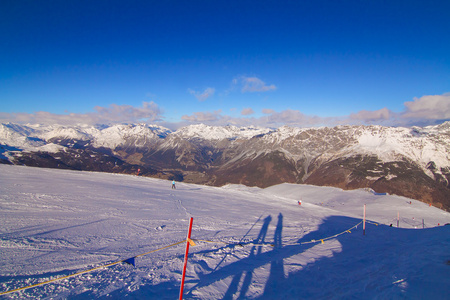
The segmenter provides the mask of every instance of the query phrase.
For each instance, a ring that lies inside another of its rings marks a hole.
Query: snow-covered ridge
[[[47,143],[36,136],[40,135],[33,129],[29,127],[21,125],[15,124],[7,123],[5,124],[0,124],[0,144],[6,145],[12,147],[16,147],[23,150],[30,150],[38,148],[46,144]]]
[[[368,126],[343,126],[316,128],[292,128],[285,126],[263,136],[264,143],[272,148],[284,152],[291,152],[297,149],[307,149],[309,156],[313,157],[321,154],[327,157],[334,157],[351,156],[356,154],[369,155],[375,155],[384,162],[394,161],[400,157],[405,157],[418,163],[425,169],[429,162],[434,162],[438,168],[450,167],[450,121],[436,126],[406,128],[398,127]]]
[[[432,161],[438,165],[444,167],[449,166],[450,156],[450,137],[445,133],[449,130],[440,131],[438,126],[428,127],[421,129],[415,128],[411,129],[405,128],[388,128],[380,126],[371,130],[362,130],[357,137],[358,143],[355,147],[364,152],[377,155],[381,159],[385,161],[389,161],[394,159],[395,155],[400,154],[424,165]]]
[[[124,124],[108,126],[106,128],[86,125],[73,126],[53,125],[48,126],[36,124],[19,125],[19,124],[6,123],[0,125],[0,143],[10,146],[17,147],[23,150],[31,150],[33,144],[29,141],[41,140],[40,146],[54,139],[64,140],[71,139],[81,141],[92,141],[95,147],[105,147],[113,149],[119,145],[124,144],[128,138],[164,138],[172,131],[161,126],[140,124],[124,125]]]
[[[118,146],[126,143],[129,139],[133,139],[133,142],[138,146],[143,146],[146,141],[153,139],[165,138],[171,131],[168,129],[160,126],[154,125],[149,126],[144,124],[134,125],[114,125],[105,129],[99,131],[93,136],[94,143],[92,144],[96,147],[104,147],[113,149]]]
[[[173,133],[175,135],[179,137],[187,139],[194,138],[201,138],[207,140],[239,139],[249,139],[255,136],[268,133],[272,131],[272,130],[268,128],[254,127],[238,127],[230,125],[226,126],[210,126],[202,124],[197,124],[184,127],[180,129]]]
[[[318,155],[322,152],[328,156],[339,155],[369,154],[378,156],[381,160],[388,161],[396,160],[400,155],[418,163],[424,167],[432,161],[440,168],[450,166],[450,121],[439,125],[423,127],[400,128],[377,126],[343,126],[315,128],[295,128],[284,126],[275,130],[270,128],[225,126],[210,126],[202,124],[186,126],[174,132],[161,126],[141,124],[121,124],[101,127],[84,125],[70,126],[54,125],[50,126],[40,125],[23,125],[8,123],[0,124],[0,144],[28,151],[37,151],[47,149],[60,149],[53,147],[40,148],[58,140],[68,140],[88,141],[93,147],[103,147],[113,149],[123,145],[139,147],[154,145],[160,141],[166,140],[172,146],[180,140],[204,140],[208,141],[235,140],[248,140],[259,136],[258,145],[251,144],[264,149],[247,149],[257,151],[267,151],[277,149],[283,152],[295,154],[294,152],[303,149],[312,155]]]

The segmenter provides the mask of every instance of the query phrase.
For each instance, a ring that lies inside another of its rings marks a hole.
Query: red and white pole
[[[183,296],[183,294],[185,278],[187,264],[188,256],[190,241],[191,234],[193,221],[193,219],[191,216],[189,226],[186,243],[186,247],[185,254],[183,270],[182,277],[181,285],[180,290],[179,300],[182,300]]]
[[[366,213],[366,206],[364,203],[364,207],[363,220],[363,235],[365,235],[365,227]]]

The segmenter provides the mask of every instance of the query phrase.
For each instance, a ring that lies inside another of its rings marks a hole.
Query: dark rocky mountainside
[[[122,173],[156,177],[217,186],[233,183],[264,187],[286,182],[339,187],[343,189],[369,188],[379,193],[396,194],[426,202],[450,211],[450,121],[437,126],[406,128],[397,128],[377,126],[345,126],[303,129],[286,127],[275,129],[260,128],[216,127],[201,125],[194,125],[182,128],[174,132],[162,127],[143,125],[118,125],[103,127],[77,126],[50,126],[7,124],[0,124],[1,162],[31,166]]]

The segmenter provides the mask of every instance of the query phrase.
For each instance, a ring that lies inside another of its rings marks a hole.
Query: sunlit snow
[[[185,240],[190,216],[194,218],[192,238],[197,239],[196,246],[190,248],[184,299],[448,299],[450,283],[450,226],[442,226],[450,221],[450,214],[421,202],[393,195],[377,195],[367,190],[344,191],[340,189],[302,185],[284,184],[262,189],[230,184],[221,188],[179,183],[174,191],[168,181],[134,176],[0,165],[0,293],[129,258]],[[118,299],[129,297],[136,299],[178,299],[185,243],[136,258],[136,266],[122,263],[44,285],[1,296],[5,299],[88,299],[93,298]],[[362,220],[364,203],[367,213],[366,234],[363,236]]]

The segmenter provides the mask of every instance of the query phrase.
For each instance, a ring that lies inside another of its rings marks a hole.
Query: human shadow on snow
[[[223,299],[240,299],[255,298],[255,295],[246,295],[251,287],[257,269],[270,264],[270,272],[260,299],[325,299],[397,298],[418,299],[422,298],[445,299],[445,281],[438,283],[426,283],[426,281],[414,279],[420,277],[421,261],[427,255],[415,250],[414,243],[421,247],[423,242],[419,237],[422,231],[392,228],[384,225],[366,224],[366,235],[363,235],[362,224],[351,230],[347,230],[360,223],[360,219],[341,216],[331,216],[323,220],[318,229],[300,238],[296,244],[282,245],[283,216],[280,212],[274,234],[273,248],[264,252],[259,244],[265,244],[271,216],[266,217],[260,231],[248,256],[244,258],[206,274],[200,274],[196,285],[188,290],[187,296],[192,296],[194,291],[231,277],[231,281]],[[301,266],[295,266],[296,271],[286,274],[284,261],[297,255],[305,255]],[[434,284],[441,292],[434,293],[428,286]],[[433,242],[429,242],[430,247],[443,247]],[[331,240],[340,242],[330,249]],[[321,240],[339,234],[332,239],[325,240],[323,245]],[[417,267],[412,269],[409,265],[417,263]],[[418,256],[411,261],[410,256]],[[315,246],[317,250],[310,252]]]
[[[283,259],[290,257],[297,249],[288,254],[287,249],[289,245],[272,251],[278,251],[280,255],[274,255],[274,260],[271,264],[271,271],[263,294],[259,299],[395,299],[448,299],[448,279],[449,269],[445,269],[443,261],[433,257],[433,253],[442,253],[442,246],[449,250],[450,240],[449,236],[438,232],[440,230],[450,233],[450,229],[442,228],[434,228],[422,230],[393,228],[385,225],[378,225],[371,223],[366,223],[366,234],[363,235],[362,224],[349,232],[345,231],[362,220],[341,216],[330,216],[324,220],[317,230],[301,238],[298,243],[308,242],[312,240],[319,240],[319,242],[300,246],[300,254],[313,246],[317,247],[317,251],[322,251],[331,248],[326,245],[331,240],[326,240],[321,244],[320,239],[340,233],[345,233],[333,238],[339,242],[340,246],[332,250],[332,254],[326,254],[303,265],[300,270],[288,274],[282,273],[279,265],[283,266]],[[427,249],[426,253],[417,249]],[[443,276],[435,276],[442,273]]]
[[[225,266],[220,267],[224,260],[220,261],[214,268],[205,267],[203,260],[199,262],[190,261],[190,264],[196,264],[207,273],[197,273],[198,279],[187,279],[185,283],[195,283],[193,287],[185,288],[185,299],[196,298],[193,292],[232,276],[232,280],[222,299],[248,299],[246,295],[252,285],[255,270],[270,263],[270,273],[261,298],[267,299],[301,297],[309,294],[297,290],[285,296],[282,290],[286,285],[297,284],[291,282],[292,276],[285,277],[284,259],[303,253],[318,243],[300,244],[305,241],[318,240],[331,234],[335,234],[351,227],[361,220],[346,218],[340,222],[335,220],[326,221],[318,229],[299,240],[297,244],[282,246],[283,214],[278,214],[273,243],[270,238],[270,244],[266,240],[272,216],[265,217],[257,238],[247,245],[252,245],[248,256]],[[166,282],[158,285],[144,286],[133,292],[128,292],[124,289],[120,289],[101,298],[121,298],[142,299],[157,295],[163,299],[173,299],[178,297],[179,282]],[[218,249],[196,252],[197,255],[216,253],[220,250],[234,250],[239,245],[228,245]],[[263,247],[270,247],[269,251],[263,252]],[[245,243],[240,244],[245,247]]]
[[[279,213],[272,246],[268,251],[263,252],[262,245],[269,247],[266,240],[269,226],[273,218],[269,215],[265,218],[257,238],[251,243],[252,247],[248,256],[219,268],[223,260],[214,268],[203,265],[205,261],[196,262],[191,260],[190,263],[198,265],[205,273],[197,273],[199,279],[189,279],[185,282],[195,286],[185,287],[185,299],[197,298],[194,292],[231,277],[231,281],[222,299],[242,299],[255,298],[255,295],[247,295],[252,285],[255,272],[258,268],[270,265],[270,272],[262,294],[258,299],[352,299],[373,298],[406,299],[423,299],[431,297],[435,299],[443,299],[447,296],[438,291],[445,291],[445,280],[439,283],[422,281],[413,278],[420,278],[421,264],[417,262],[424,259],[427,254],[416,252],[415,242],[423,248],[423,241],[420,237],[425,230],[411,230],[394,228],[383,225],[366,224],[366,235],[363,235],[362,224],[349,232],[345,231],[359,223],[360,219],[341,216],[331,216],[323,220],[318,229],[302,237],[294,244],[282,245],[283,215]],[[103,298],[123,298],[142,299],[152,297],[163,299],[173,299],[178,297],[179,282],[173,281],[154,285],[144,286],[133,292],[127,292],[123,288]],[[286,274],[286,259],[303,254],[307,256],[300,260],[306,262],[295,266],[296,271]],[[339,233],[344,233],[333,238],[339,242],[338,246],[331,250],[328,244],[332,240],[325,240],[323,245],[320,240]],[[441,247],[437,239],[428,241],[431,252],[436,247]],[[217,253],[218,249],[197,252],[196,255]],[[234,249],[235,245],[228,245],[218,250]],[[417,274],[410,275],[406,270],[415,270],[417,263]],[[380,252],[380,246],[373,247],[379,243],[383,244],[384,250]],[[317,252],[306,252],[316,246]],[[436,293],[433,289],[433,283],[437,289]],[[450,238],[443,243],[450,243]]]

